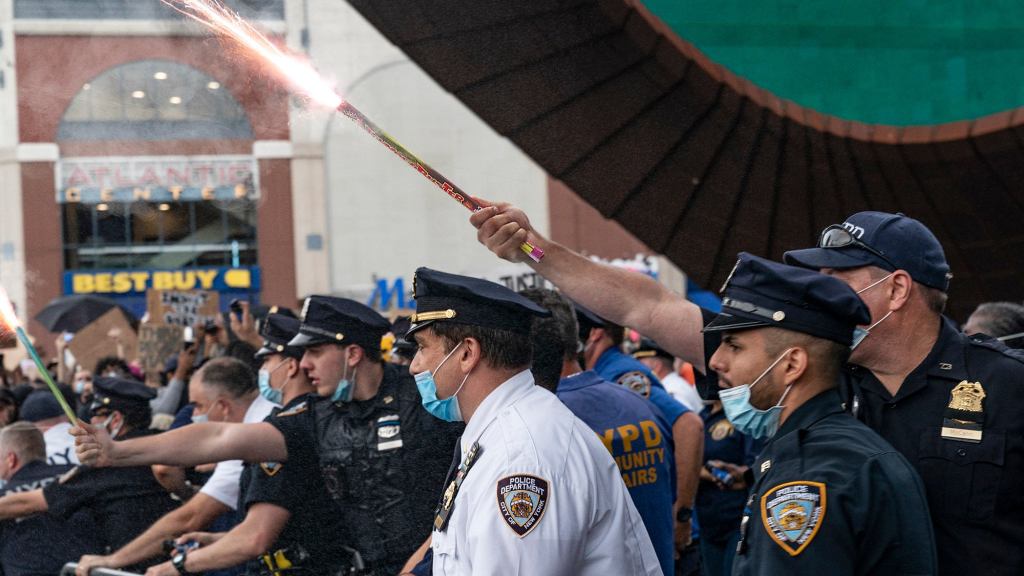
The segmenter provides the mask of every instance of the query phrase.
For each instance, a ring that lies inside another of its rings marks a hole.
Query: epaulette
[[[1024,350],[1009,347],[1000,340],[981,334],[977,334],[966,337],[972,346],[988,349],[1024,364]]]

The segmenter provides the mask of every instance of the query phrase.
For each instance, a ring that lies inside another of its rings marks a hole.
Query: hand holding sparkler
[[[105,428],[101,426],[96,426],[80,421],[69,431],[75,438],[75,448],[79,461],[83,464],[98,467],[111,466],[116,459],[113,453],[115,446],[113,440]]]
[[[36,366],[40,375],[72,424],[77,424],[77,417],[52,379],[44,363],[28,337],[14,311],[13,306],[5,289],[0,284],[0,315],[8,328],[14,331],[18,339],[26,349]]]
[[[500,258],[513,262],[526,262],[520,247],[528,238],[543,239],[534,229],[524,211],[506,203],[493,204],[480,199],[481,209],[477,211],[470,217],[470,221],[478,230],[477,235],[478,241]]]
[[[306,61],[286,52],[234,12],[217,0],[160,0],[173,9],[207,27],[216,33],[230,38],[243,48],[262,59],[281,80],[317,104],[339,112],[356,122],[375,139],[468,209],[475,212],[484,208],[473,197],[465,193],[453,183],[409,151],[370,120],[350,103],[344,100],[326,80]],[[537,263],[543,258],[544,252],[524,240],[518,248]]]

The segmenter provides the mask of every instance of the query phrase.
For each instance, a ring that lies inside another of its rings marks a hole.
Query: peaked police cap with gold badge
[[[742,330],[763,327],[777,327],[831,340],[849,346],[856,326],[870,323],[870,312],[858,295],[844,282],[812,270],[786,265],[741,252],[735,268],[723,288],[722,312],[704,328],[705,332]]]
[[[390,330],[390,323],[372,308],[353,300],[341,298],[315,295],[307,298],[303,308],[298,335],[289,342],[290,346],[307,347],[328,343],[340,345],[357,344],[366,349],[380,350],[381,338]]]
[[[263,339],[262,347],[255,354],[255,359],[261,360],[268,355],[279,354],[300,360],[304,352],[304,348],[289,345],[290,341],[298,335],[300,321],[294,317],[278,314],[270,314],[263,321],[260,332]]]
[[[93,399],[90,405],[90,414],[94,415],[103,409],[114,410],[121,410],[148,406],[149,401],[157,396],[155,390],[138,381],[114,377],[97,377],[93,384]]]
[[[418,268],[414,278],[414,295],[416,302],[416,312],[410,319],[412,323],[407,333],[407,338],[418,330],[435,322],[448,322],[507,330],[529,336],[533,317],[550,317],[550,312],[528,299],[501,285],[486,280],[442,272],[425,268]]]

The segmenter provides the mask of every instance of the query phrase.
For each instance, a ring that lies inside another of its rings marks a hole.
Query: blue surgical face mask
[[[191,418],[192,422],[197,424],[201,423],[205,423],[209,421],[208,414],[193,414]]]
[[[776,405],[766,410],[759,410],[750,403],[751,389],[761,381],[793,348],[785,351],[763,372],[750,384],[743,384],[719,391],[719,397],[727,418],[737,430],[754,438],[772,437],[777,431],[783,406],[782,402],[790,390],[791,385],[786,388]]]
[[[276,389],[271,386],[270,381],[272,373],[276,371],[287,362],[287,359],[281,361],[281,362],[271,370],[260,369],[258,373],[258,385],[260,393],[266,400],[279,405],[283,404],[283,389]]]
[[[346,356],[344,362],[344,368],[343,375],[331,397],[331,402],[351,402],[354,392],[354,387],[352,380],[354,380],[356,375],[354,370],[351,381],[348,377],[348,354],[346,349]]]
[[[450,397],[443,399],[437,398],[437,389],[433,374],[437,372],[462,344],[456,345],[433,371],[426,371],[418,373],[414,377],[420,394],[422,404],[429,413],[442,420],[450,422],[455,422],[463,420],[457,397],[468,378],[468,372],[457,390]]]
[[[891,310],[879,320],[866,328],[858,327],[854,329],[853,337],[850,349],[852,351],[857,348],[876,326],[889,317],[893,311]],[[878,285],[893,275],[893,272],[857,291],[856,294],[860,295],[864,292]]]

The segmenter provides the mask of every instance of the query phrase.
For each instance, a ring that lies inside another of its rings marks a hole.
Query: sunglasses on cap
[[[860,248],[877,256],[892,267],[893,271],[902,268],[894,263],[881,252],[856,238],[846,229],[841,225],[835,224],[827,227],[822,231],[818,246],[821,248],[842,248],[852,246]]]

